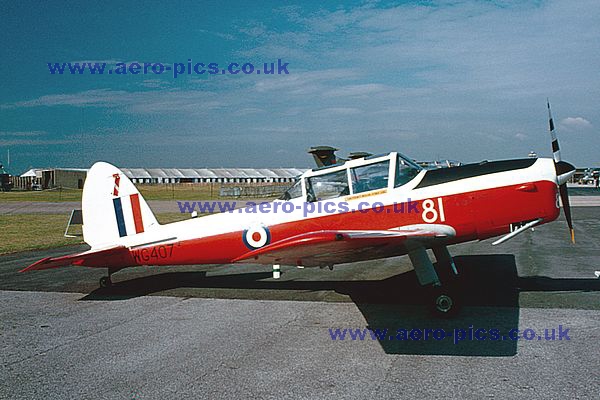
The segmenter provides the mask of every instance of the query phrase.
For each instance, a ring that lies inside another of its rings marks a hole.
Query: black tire
[[[460,300],[456,291],[451,290],[447,287],[436,287],[438,288],[433,288],[430,300],[430,307],[434,315],[443,318],[451,318],[457,315],[460,309]]]

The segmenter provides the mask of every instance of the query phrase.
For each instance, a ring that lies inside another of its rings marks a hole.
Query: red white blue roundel
[[[242,237],[244,243],[248,248],[252,250],[260,248],[270,243],[271,239],[270,233],[267,227],[261,226],[257,226],[244,230]]]

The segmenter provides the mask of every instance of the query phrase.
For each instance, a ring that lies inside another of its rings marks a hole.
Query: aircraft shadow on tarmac
[[[519,292],[524,291],[600,291],[600,281],[592,279],[556,279],[545,277],[518,277],[514,254],[457,256],[453,258],[462,275],[458,285],[464,307],[458,316],[452,319],[441,319],[430,314],[425,307],[429,300],[425,290],[417,284],[413,271],[381,280],[320,281],[272,280],[270,272],[261,272],[208,276],[203,272],[170,272],[137,278],[116,283],[111,288],[99,288],[86,296],[81,300],[121,300],[179,288],[232,289],[236,291],[259,290],[263,299],[278,298],[268,294],[280,290],[303,291],[332,291],[349,296],[367,320],[367,326],[339,326],[330,328],[355,328],[387,329],[387,339],[378,341],[387,354],[487,356],[514,356],[517,352],[517,341],[508,339],[508,333],[513,329],[519,329]],[[452,338],[441,340],[398,340],[396,334],[398,329],[444,329],[446,333],[459,329],[467,331],[471,328],[497,329],[508,340],[462,340],[455,344]],[[373,340],[368,335],[364,340]]]

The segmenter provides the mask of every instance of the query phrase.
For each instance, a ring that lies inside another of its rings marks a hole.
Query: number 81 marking
[[[437,209],[436,209],[434,200],[430,199],[424,200],[422,206],[423,206],[422,217],[423,221],[427,223],[432,223],[437,221],[439,215],[440,222],[445,222],[445,216],[442,198],[440,196],[437,200]]]

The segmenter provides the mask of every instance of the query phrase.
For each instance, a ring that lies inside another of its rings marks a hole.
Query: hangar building
[[[294,182],[297,177],[306,170],[293,168],[263,168],[259,169],[247,168],[158,168],[121,168],[124,174],[131,179],[134,183],[153,184],[198,183],[242,183],[246,184],[265,183],[285,183]],[[88,169],[60,168],[38,169],[34,168],[15,178],[15,186],[20,189],[32,190],[32,186],[38,185],[43,189],[59,187],[68,188],[83,188]]]

